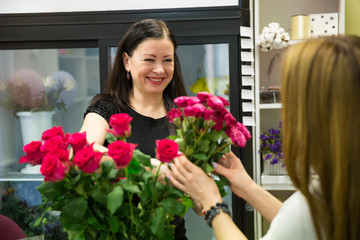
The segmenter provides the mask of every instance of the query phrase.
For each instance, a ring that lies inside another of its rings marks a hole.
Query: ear
[[[123,63],[126,70],[128,73],[130,70],[130,58],[126,52],[123,52],[122,57]]]

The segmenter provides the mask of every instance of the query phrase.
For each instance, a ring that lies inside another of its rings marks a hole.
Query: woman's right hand
[[[221,157],[218,161],[218,164],[214,164],[215,172],[225,177],[229,180],[231,190],[238,196],[242,198],[246,198],[246,192],[248,189],[254,182],[250,176],[249,176],[240,160],[233,152],[229,152]]]

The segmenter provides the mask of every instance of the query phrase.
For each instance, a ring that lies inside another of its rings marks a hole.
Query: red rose
[[[118,169],[119,168],[125,168],[130,162],[132,158],[134,149],[137,147],[137,144],[128,143],[120,140],[118,140],[108,145],[108,156],[112,157]]]
[[[197,97],[199,98],[201,103],[206,103],[208,99],[208,98],[212,96],[213,95],[208,92],[203,91],[205,92],[199,92],[197,93]]]
[[[82,148],[88,145],[88,143],[86,139],[86,132],[78,133],[80,132],[74,132],[69,138],[69,142],[73,149],[74,154],[75,154]]]
[[[26,162],[28,162],[33,165],[37,165],[42,163],[43,153],[41,152],[41,148],[42,142],[40,141],[33,141],[24,146],[23,150],[26,154],[26,156],[22,156],[19,160],[19,162],[20,164]]]
[[[167,117],[170,120],[168,121],[172,123],[175,118],[181,118],[182,113],[180,109],[176,108],[175,108],[173,109],[172,109],[168,112]]]
[[[41,166],[40,171],[44,177],[44,181],[49,181],[53,182],[64,179],[67,172],[67,168],[66,168],[64,163],[60,160],[59,156],[59,152],[55,151],[54,151],[45,155],[43,162]]]
[[[188,101],[189,97],[187,96],[180,96],[182,97],[178,97],[174,99],[174,103],[179,107],[182,108],[188,106]]]
[[[164,139],[160,140],[156,140],[156,158],[160,160],[162,162],[166,162],[166,163],[170,162],[176,157],[180,154],[178,154],[178,149],[179,149],[178,145],[175,141],[168,139]]]
[[[64,139],[60,136],[58,135],[53,137],[48,140],[47,139],[41,147],[41,151],[45,154],[49,152],[51,152],[55,149],[64,149],[66,145],[64,145],[63,140]]]
[[[110,117],[109,124],[112,129],[112,133],[116,136],[121,136],[119,137],[125,138],[129,137],[131,133],[131,127],[130,122],[134,119],[127,114],[125,113],[121,113],[119,114],[115,114]]]
[[[215,110],[220,110],[225,107],[224,106],[224,105],[221,99],[215,96],[210,96],[207,103],[209,107]]]
[[[73,162],[76,165],[84,172],[87,173],[92,173],[99,168],[101,160],[102,157],[104,153],[98,152],[93,149],[92,145],[87,146],[79,150],[74,157]]]
[[[63,139],[65,136],[65,135],[63,131],[62,126],[57,127],[55,126],[43,132],[41,140],[42,139],[44,141],[48,140],[56,136],[61,136]]]

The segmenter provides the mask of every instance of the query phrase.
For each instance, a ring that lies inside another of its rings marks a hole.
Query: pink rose
[[[63,139],[65,136],[65,135],[63,131],[62,126],[57,127],[55,126],[43,132],[41,140],[42,139],[44,141],[48,140],[56,136],[61,136]]]
[[[182,114],[181,110],[177,108],[173,109],[172,109],[168,112],[167,117],[169,121],[170,122],[172,123],[175,118],[181,118]]]
[[[101,159],[104,153],[98,152],[93,149],[92,145],[83,148],[78,151],[74,157],[73,162],[76,165],[84,172],[87,173],[92,173],[99,168]]]
[[[178,151],[179,148],[177,143],[175,141],[168,139],[163,139],[161,140],[156,140],[156,158],[163,162],[167,163],[172,161],[175,157],[179,156]]]
[[[197,93],[197,97],[198,97],[201,103],[206,103],[209,97],[214,96],[208,92],[202,91],[204,92],[199,92]]]
[[[225,107],[224,106],[224,105],[221,99],[215,96],[212,96],[208,98],[208,102],[207,103],[209,107],[215,110],[219,110]]]
[[[40,171],[44,177],[45,182],[49,181],[53,182],[64,179],[67,172],[65,165],[59,158],[59,155],[57,151],[53,151],[45,155],[43,162],[40,168]]]
[[[86,132],[78,133],[80,132],[74,132],[69,138],[69,142],[73,149],[74,154],[75,154],[82,148],[88,145],[88,143],[86,139]]]
[[[205,109],[204,114],[203,112],[203,116],[204,120],[212,120],[215,113],[215,110],[211,109]]]
[[[117,168],[125,168],[130,162],[132,158],[134,149],[137,147],[137,144],[128,143],[120,140],[118,140],[108,145],[108,155],[113,158]]]
[[[26,156],[22,156],[19,160],[19,162],[20,164],[26,162],[28,162],[33,165],[37,165],[42,163],[43,153],[41,152],[41,148],[42,142],[40,141],[33,141],[24,146],[23,150],[26,154]]]
[[[183,108],[187,106],[188,106],[188,101],[189,97],[187,96],[180,96],[182,97],[178,97],[174,99],[174,102],[178,107]]]
[[[230,112],[229,111],[226,115],[225,113],[224,120],[227,126],[230,126],[236,124],[236,120]]]
[[[246,127],[246,126],[241,123],[237,122],[237,127],[245,136],[247,141],[248,140],[251,138],[251,135],[249,131]]]
[[[230,137],[235,146],[245,147],[246,142],[246,138],[242,131],[234,125],[230,127],[228,127],[226,128],[225,133],[226,133],[228,137]]]
[[[217,98],[219,98],[222,102],[225,107],[230,105],[228,101],[222,97],[221,96],[217,96]]]
[[[200,103],[200,99],[197,97],[192,96],[188,97],[187,103],[189,107],[190,106],[195,105],[195,104]]]
[[[119,137],[125,138],[129,137],[131,133],[131,127],[130,122],[134,119],[127,114],[125,113],[121,113],[119,114],[115,114],[110,117],[109,124],[112,129],[112,133],[116,136],[121,136]]]
[[[184,115],[188,117],[189,116],[202,117],[204,112],[206,109],[206,108],[203,104],[199,103],[191,106],[188,106],[184,108]]]

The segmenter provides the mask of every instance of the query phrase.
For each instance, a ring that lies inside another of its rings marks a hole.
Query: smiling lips
[[[161,84],[164,78],[152,78],[148,77],[148,79],[149,79],[151,83],[158,85]]]

